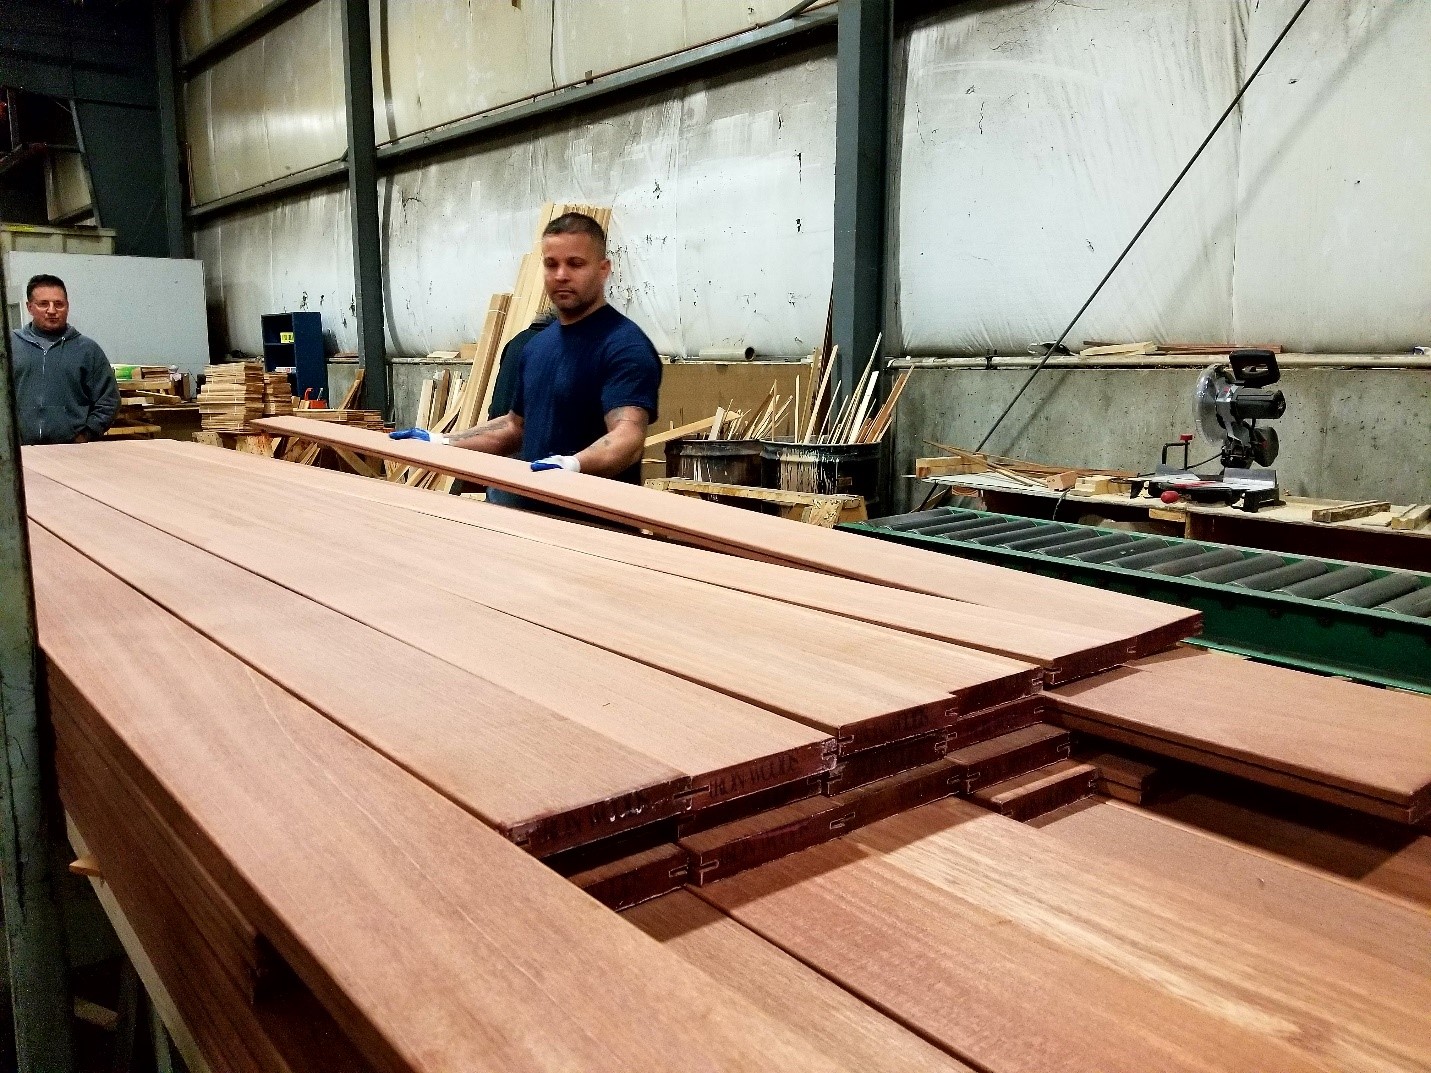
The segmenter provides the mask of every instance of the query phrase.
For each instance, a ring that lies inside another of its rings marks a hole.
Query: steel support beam
[[[377,163],[374,121],[369,0],[342,0],[344,78],[347,142],[347,168],[354,265],[359,360],[364,371],[363,406],[387,413],[389,400],[381,264],[382,251],[377,186]]]
[[[163,199],[164,233],[169,257],[182,258],[189,256],[189,246],[184,213],[186,198],[181,160],[180,107],[175,69],[175,41],[174,8],[166,4],[155,4],[153,10],[154,46],[157,77],[157,104],[159,121]]]
[[[883,322],[887,173],[886,163],[893,0],[839,0],[838,11],[837,100],[834,223],[833,339],[840,349],[838,373],[843,394],[849,391],[868,361]]]
[[[4,749],[0,764],[0,873],[18,1073],[70,1073],[74,1066],[62,918],[50,854],[48,756],[40,715],[39,664],[25,515],[6,306],[0,301],[0,609],[0,731]],[[4,291],[3,266],[0,266],[0,294]]]
[[[760,53],[836,27],[836,8],[828,6],[753,29],[744,33],[534,98],[409,135],[378,147],[377,158],[382,169],[396,168],[419,156],[446,150],[459,143],[474,143],[508,134],[510,130],[621,94],[633,92],[679,75],[759,57]],[[191,221],[258,205],[307,188],[336,184],[348,173],[345,161],[335,161],[188,209]]]

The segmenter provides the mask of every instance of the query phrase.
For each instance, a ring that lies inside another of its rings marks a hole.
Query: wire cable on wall
[[[1303,0],[1206,136],[1077,312],[1055,341],[1049,343],[1041,359],[977,445],[975,451],[982,451],[996,431],[1050,359],[1062,346],[1067,337],[1139,240],[1226,121],[1308,6],[1311,0]]]

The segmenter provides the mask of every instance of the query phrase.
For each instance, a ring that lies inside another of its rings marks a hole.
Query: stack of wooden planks
[[[1405,823],[1417,823],[1431,816],[1431,701],[1422,696],[1363,686],[1184,646],[1134,663],[1128,667],[1059,689],[1052,697],[1064,725],[1147,750]]]
[[[292,419],[264,419],[259,425],[273,432],[337,444],[358,453],[431,468],[474,483],[502,488],[543,502],[723,552],[812,569],[1005,611],[1023,612],[1036,607],[1041,618],[1074,629],[1093,623],[1106,634],[1123,637],[1134,654],[1155,654],[1200,629],[1200,614],[1153,602],[893,544],[813,526],[793,526],[780,519],[581,474],[556,471],[534,473],[525,462],[443,446],[400,441],[356,430],[317,427]]]
[[[41,640],[49,671],[62,796],[72,821],[210,1064],[218,1070],[663,1069],[1412,1069],[1428,1055],[1410,1026],[1424,986],[1389,974],[1384,998],[1368,990],[1382,966],[1353,958],[1345,981],[1332,979],[1346,953],[1317,932],[1300,948],[1272,923],[1060,841],[1054,827],[1084,813],[1063,806],[1043,832],[1017,822],[1088,796],[1100,768],[1077,760],[1048,700],[1131,673],[1116,667],[1169,630],[1166,610],[1106,594],[1043,582],[1022,608],[1010,607],[1024,577],[995,569],[946,594],[945,556],[886,557],[882,541],[782,549],[739,511],[671,515],[602,480],[562,491],[630,521],[630,504],[699,548],[234,452],[159,441],[24,449]],[[287,434],[353,451],[387,437],[289,419]],[[808,558],[841,565],[836,574],[811,571]],[[1409,788],[1416,764],[1405,763],[1394,784]]]
[[[250,423],[263,415],[266,386],[262,362],[233,362],[208,366],[205,383],[198,395],[202,429],[206,431],[241,433],[251,431]]]
[[[292,414],[294,410],[290,384],[287,373],[264,373],[264,388],[262,412],[264,416],[287,416]]]

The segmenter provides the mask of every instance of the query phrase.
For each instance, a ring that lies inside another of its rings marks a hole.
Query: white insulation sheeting
[[[1067,323],[1292,14],[1298,0],[1165,0],[1092,6],[1049,0],[1030,0],[941,14],[915,26],[909,35],[897,197],[899,237],[896,272],[905,349],[915,353],[1014,352],[1055,336]],[[1427,341],[1431,288],[1431,132],[1425,118],[1431,87],[1424,43],[1431,39],[1431,4],[1383,0],[1313,2],[1234,115],[1069,338],[1075,348],[1085,340],[1277,341],[1294,351],[1394,352]]]
[[[355,295],[347,189],[338,188],[236,214],[195,229],[194,254],[204,262],[211,327],[211,346],[223,351],[238,349],[250,354],[262,352],[260,317],[265,314],[301,310],[320,311],[324,330],[332,336],[338,350],[356,349]],[[212,330],[219,325],[224,329],[221,335]]]
[[[639,322],[664,354],[685,355],[707,347],[749,345],[769,355],[803,355],[817,345],[825,320],[831,278],[834,120],[834,59],[823,49],[717,81],[702,82],[503,141],[475,152],[455,154],[381,180],[388,338],[391,354],[416,356],[476,339],[491,293],[512,289],[522,254],[532,248],[540,207],[546,201],[613,205],[611,302]],[[351,253],[346,194],[337,192],[288,201],[199,228],[195,248],[209,266],[212,301],[221,301],[232,347],[259,348],[259,312],[319,308],[339,348],[354,348]]]

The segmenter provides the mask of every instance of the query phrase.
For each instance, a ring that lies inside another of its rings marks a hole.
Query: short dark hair
[[[543,231],[543,235],[578,234],[585,234],[591,237],[598,247],[601,257],[605,258],[607,254],[607,236],[605,231],[597,220],[586,214],[578,212],[567,212],[553,219]]]
[[[63,280],[52,274],[41,273],[29,278],[26,289],[26,299],[27,303],[32,300],[34,290],[40,287],[58,287],[67,294],[67,289]]]

